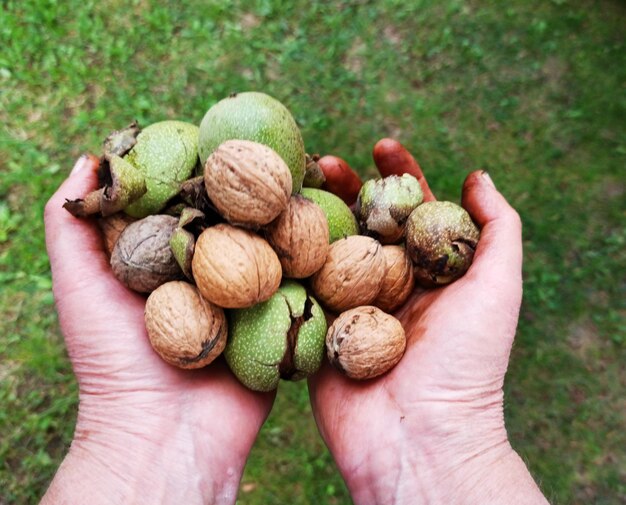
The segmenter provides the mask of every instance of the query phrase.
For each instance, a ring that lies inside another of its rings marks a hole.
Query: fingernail
[[[496,187],[488,172],[484,170],[483,170],[481,174],[482,176],[485,180],[491,187],[496,188]]]
[[[84,154],[79,157],[71,171],[70,175],[74,175],[78,173],[84,169],[87,165],[89,160],[89,156],[86,154]]]

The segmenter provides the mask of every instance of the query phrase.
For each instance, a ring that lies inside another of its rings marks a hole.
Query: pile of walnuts
[[[153,348],[166,362],[181,368],[203,368],[225,351],[227,362],[240,381],[250,388],[263,391],[275,388],[279,378],[296,380],[318,370],[325,350],[331,365],[349,377],[357,379],[373,378],[391,369],[401,359],[407,343],[401,323],[388,313],[405,303],[415,286],[414,264],[406,248],[398,244],[410,213],[423,199],[416,180],[399,179],[392,184],[416,184],[419,200],[392,222],[379,217],[380,204],[372,206],[366,195],[380,190],[366,185],[355,210],[363,235],[351,235],[329,244],[329,226],[326,213],[314,202],[293,191],[291,171],[280,156],[266,145],[246,140],[229,140],[220,145],[205,162],[204,175],[182,183],[182,198],[175,212],[152,215],[137,220],[121,212],[99,219],[115,277],[132,290],[149,294],[145,309],[146,329]],[[320,305],[336,318],[329,328]]]

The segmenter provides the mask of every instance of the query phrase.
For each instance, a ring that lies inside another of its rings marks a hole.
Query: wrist
[[[446,414],[438,417],[441,421],[435,424],[423,417],[419,419],[406,415],[399,423],[406,423],[402,430],[398,430],[397,444],[387,440],[371,450],[360,462],[343,472],[348,487],[356,505],[375,504],[445,504],[453,503],[474,504],[498,504],[547,503],[537,487],[523,462],[510,446],[501,416],[493,411],[475,412],[459,415],[459,411],[442,407]]]
[[[100,406],[96,408],[81,408],[73,441],[69,451],[41,503],[80,503],[109,504],[136,503],[199,503],[234,504],[247,454],[225,456],[225,450],[219,450],[219,441],[212,439],[209,426],[194,426],[186,421],[184,411],[171,415],[167,408],[162,408],[160,417],[125,410],[118,413],[115,408]],[[106,415],[100,410],[107,410]]]

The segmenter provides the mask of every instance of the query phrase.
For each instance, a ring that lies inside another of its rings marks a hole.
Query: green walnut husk
[[[308,295],[304,287],[294,281],[284,281],[278,291],[268,300],[249,308],[229,311],[229,338],[224,354],[230,368],[242,384],[254,391],[270,391],[276,389],[280,380],[300,380],[317,371],[323,358],[327,326],[324,314],[320,306],[314,298]]]
[[[169,120],[152,124],[141,131],[137,137],[136,144],[124,158],[128,162],[135,167],[144,178],[147,190],[145,194],[124,209],[126,213],[134,217],[144,217],[151,214],[155,214],[164,208],[169,199],[179,193],[182,182],[191,177],[198,162],[198,127],[192,124],[180,121]]]
[[[461,207],[451,202],[437,201],[424,203],[416,208],[410,215],[406,224],[406,249],[415,266],[414,271],[416,281],[424,287],[433,287],[449,284],[463,275],[470,267],[478,241],[481,233],[467,212]]]
[[[404,237],[405,224],[408,217],[415,208],[423,202],[423,192],[418,180],[409,174],[405,174],[401,176],[393,175],[382,179],[366,181],[359,192],[355,207],[355,215],[359,223],[362,234],[370,236],[385,244],[396,244]]]
[[[236,139],[253,141],[269,146],[282,158],[289,168],[292,176],[292,192],[297,193],[301,188],[305,170],[305,151],[301,132],[289,110],[276,99],[264,93],[256,92],[233,93],[212,106],[206,113],[200,125],[199,134],[199,148],[201,161],[204,165],[211,154],[219,145],[228,140]]]

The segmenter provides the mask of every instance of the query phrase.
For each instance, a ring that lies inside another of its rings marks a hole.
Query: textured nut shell
[[[242,384],[255,391],[270,391],[277,387],[280,379],[291,380],[299,380],[317,371],[323,359],[325,347],[325,338],[327,327],[324,312],[315,299],[308,295],[304,287],[292,280],[287,280],[269,300],[249,308],[229,311],[230,332],[224,356],[230,368]]]
[[[262,226],[274,220],[287,206],[292,189],[292,178],[288,167],[277,153],[265,145],[245,140],[229,140],[220,145],[209,157],[205,165],[204,179],[207,192],[211,200],[226,220],[232,223],[252,227]]]
[[[114,246],[123,230],[130,224],[136,221],[136,219],[123,213],[117,213],[110,216],[98,219],[98,224],[102,232],[104,241],[105,248],[109,256],[111,256]]]
[[[404,330],[400,322],[392,316],[373,306],[362,306],[342,313],[334,322],[328,330],[326,338],[327,355],[332,365],[350,378],[357,379],[368,379],[381,375],[395,366],[400,360],[406,348],[406,339]]]
[[[223,308],[244,308],[269,299],[279,288],[282,272],[280,262],[276,254],[265,240],[252,232],[226,224],[220,224],[203,231],[198,238],[192,262],[192,273],[201,294],[208,300]]]
[[[338,312],[363,305],[371,304],[379,292],[385,269],[385,262],[380,243],[374,239],[366,236],[354,235],[339,240],[331,244],[329,254],[322,268],[312,277],[311,286],[318,299],[330,310]]]
[[[406,245],[407,251],[415,265],[414,275],[417,282],[426,287],[431,287],[447,284],[462,276],[471,265],[477,243],[480,237],[480,232],[465,209],[458,205],[451,202],[441,201],[431,201],[418,206],[409,216],[406,226]]]
[[[385,258],[385,272],[380,291],[373,304],[386,312],[390,312],[401,306],[413,291],[415,283],[413,269],[413,265],[410,258],[403,247],[392,245],[386,245],[381,248]]]
[[[178,219],[168,215],[155,215],[146,217],[127,226],[120,235],[116,243],[111,256],[111,264],[112,270],[117,279],[131,289],[140,292],[150,292],[166,282],[182,278],[182,272],[172,252],[169,243],[172,234],[178,225]]]
[[[168,363],[181,368],[191,369],[205,366],[212,362],[225,348],[228,333],[225,315],[222,309],[203,299],[195,287],[183,281],[174,281],[164,284],[151,293],[145,305],[145,324],[151,344],[155,351]]]
[[[307,278],[319,270],[326,260],[329,250],[329,229],[325,214],[320,207],[311,201],[299,195],[293,195],[287,207],[266,229],[266,238],[279,257],[285,277],[298,278]]]

